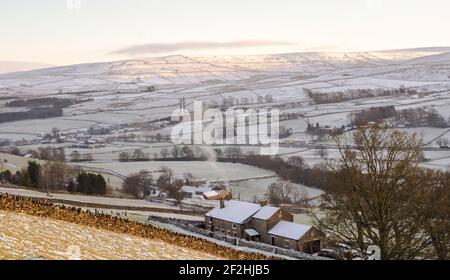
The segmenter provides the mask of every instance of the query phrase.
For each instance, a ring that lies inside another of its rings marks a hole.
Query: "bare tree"
[[[81,159],[81,154],[77,151],[76,150],[72,152],[71,155],[71,161],[74,162],[79,162]]]
[[[94,159],[92,154],[88,153],[82,155],[82,160],[85,161],[93,161]]]
[[[290,166],[302,169],[305,168],[306,165],[304,159],[301,157],[297,156],[293,156],[288,158],[288,162]]]
[[[166,159],[168,157],[169,153],[168,149],[167,148],[163,148],[160,152],[161,156],[161,158]]]
[[[446,260],[450,259],[450,173],[437,170],[422,170],[419,177],[420,183],[427,187],[424,190],[424,196],[422,199],[423,204],[419,209],[425,220],[425,225],[424,230],[429,235],[434,252],[431,256],[442,260]]]
[[[179,157],[180,153],[180,148],[176,145],[172,147],[171,152],[172,158],[176,159],[177,158]]]
[[[322,159],[326,159],[328,156],[328,151],[325,147],[321,146],[317,149],[317,155]]]
[[[292,203],[292,196],[294,189],[291,183],[277,182],[270,185],[269,185],[265,195],[271,204],[280,205],[278,204],[287,203]]]
[[[441,148],[448,148],[449,146],[449,140],[446,138],[441,138],[436,141],[436,142],[439,146]]]
[[[304,207],[308,207],[309,205],[308,200],[309,202],[309,196],[308,192],[304,189],[300,189],[296,188],[298,189],[294,189],[292,195],[292,202],[297,205]]]
[[[142,149],[136,149],[133,153],[133,159],[138,161],[140,160],[144,160],[146,157]]]
[[[153,178],[152,175],[147,171],[143,170],[138,173],[132,174],[131,174],[125,179],[123,185],[122,183],[122,188],[123,192],[137,198],[140,198],[145,196],[149,194],[149,191],[151,186],[153,182]]]
[[[323,218],[315,217],[316,225],[324,231],[330,234],[335,240],[346,244],[365,253],[369,245],[376,245],[381,249],[381,259],[413,259],[421,254],[429,245],[429,239],[423,230],[424,219],[417,209],[423,200],[423,186],[418,179],[419,175],[417,161],[419,154],[419,140],[416,136],[395,130],[389,130],[376,125],[369,127],[360,127],[353,135],[352,141],[346,141],[341,137],[334,137],[341,157],[336,160],[328,160],[327,165],[332,171],[329,180],[329,192],[323,195],[321,207],[326,214]],[[354,150],[350,145],[356,146]]]
[[[131,157],[131,155],[130,154],[126,152],[123,152],[119,154],[119,161],[124,162],[129,161]]]
[[[75,177],[77,170],[63,163],[59,162],[46,162],[42,167],[42,178],[43,186],[52,190],[60,190],[65,189],[67,183],[70,177]]]

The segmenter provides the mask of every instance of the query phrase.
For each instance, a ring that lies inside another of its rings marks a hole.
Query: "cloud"
[[[174,43],[155,43],[131,46],[129,47],[112,52],[112,54],[125,55],[159,54],[164,53],[177,52],[189,50],[210,50],[226,48],[235,48],[263,47],[278,46],[284,46],[295,45],[295,43],[290,42],[276,41],[254,40],[246,40],[242,41],[220,42],[196,41],[189,41]]]

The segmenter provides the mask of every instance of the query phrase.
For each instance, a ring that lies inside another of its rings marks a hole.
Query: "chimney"
[[[261,202],[260,203],[261,207],[267,206],[268,204],[268,200],[263,199],[259,201]]]
[[[224,199],[222,196],[220,199],[220,209],[221,209],[225,208],[225,204]]]

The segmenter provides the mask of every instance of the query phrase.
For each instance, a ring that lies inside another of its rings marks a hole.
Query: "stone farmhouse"
[[[296,250],[302,252],[312,254],[320,251],[325,246],[325,235],[314,227],[307,225],[293,223],[293,216],[281,208],[270,206],[264,203],[259,204],[234,200],[225,201],[221,199],[220,206],[205,214],[205,221],[207,230],[220,234],[268,244],[279,247]]]

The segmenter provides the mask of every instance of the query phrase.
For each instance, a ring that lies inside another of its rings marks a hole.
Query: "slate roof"
[[[250,218],[257,212],[261,209],[261,206],[258,204],[248,202],[233,200],[228,201],[224,201],[226,207],[222,208],[218,207],[205,214],[205,216],[214,218],[234,223],[239,224],[243,223]]]
[[[284,221],[280,221],[268,232],[269,234],[278,236],[294,240],[298,240],[309,231],[312,227],[313,226],[308,225],[300,224]]]
[[[280,208],[275,207],[271,206],[264,206],[252,217],[254,218],[263,220],[267,220],[273,216]]]

